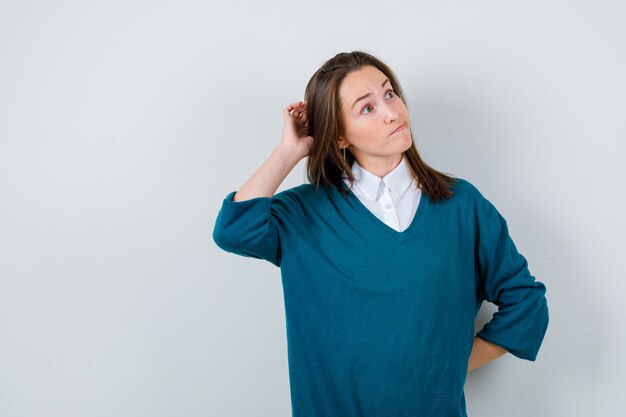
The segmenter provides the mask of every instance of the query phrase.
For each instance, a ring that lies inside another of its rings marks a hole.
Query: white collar
[[[379,177],[360,166],[355,159],[351,168],[355,179],[354,183],[359,189],[364,194],[372,201],[377,201],[379,196],[379,190],[383,190],[385,185],[390,188],[392,193],[399,198],[403,196],[413,181],[413,178],[407,165],[404,154],[399,164],[383,178]],[[350,183],[346,179],[346,183]]]

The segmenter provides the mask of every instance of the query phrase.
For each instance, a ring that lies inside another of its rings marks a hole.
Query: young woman
[[[239,255],[264,259],[280,267],[285,304],[292,411],[295,417],[385,416],[456,417],[466,416],[464,385],[468,372],[508,352],[522,359],[535,360],[547,329],[549,317],[544,285],[529,273],[526,259],[518,252],[508,232],[506,221],[491,203],[469,181],[439,172],[422,161],[415,146],[404,93],[393,71],[375,57],[362,51],[337,54],[314,73],[306,88],[304,102],[292,103],[283,109],[284,126],[281,140],[269,157],[238,191],[232,191],[225,197],[215,223],[213,239],[220,248]],[[309,182],[274,194],[286,176],[306,156]],[[480,332],[474,335],[474,320],[484,299],[497,304],[498,310]]]

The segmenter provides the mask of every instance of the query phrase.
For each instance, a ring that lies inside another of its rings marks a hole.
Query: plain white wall
[[[551,321],[537,362],[522,361],[509,354],[469,374],[466,389],[468,415],[486,417],[623,416],[626,340],[624,210],[626,74],[626,6],[618,1],[352,1],[346,2],[232,1],[215,4],[198,1],[0,1],[0,417],[217,416],[290,416],[285,320],[279,269],[264,261],[240,257],[219,250],[210,237],[224,195],[239,188],[276,146],[282,127],[281,108],[302,98],[307,80],[322,63],[339,52],[360,49],[375,54],[394,69],[408,97],[414,138],[425,160],[435,168],[469,179],[495,204],[507,220],[513,240],[529,262],[530,271],[546,285]],[[305,182],[303,160],[278,190]],[[494,305],[484,304],[476,329],[490,318]]]

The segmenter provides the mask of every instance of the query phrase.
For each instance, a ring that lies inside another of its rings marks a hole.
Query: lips
[[[400,125],[397,129],[393,131],[390,135],[402,130],[406,127],[406,124],[404,123]]]

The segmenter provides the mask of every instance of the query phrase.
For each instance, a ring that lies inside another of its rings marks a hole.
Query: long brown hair
[[[340,105],[339,90],[341,82],[350,72],[359,70],[362,66],[373,65],[387,76],[396,94],[408,108],[404,93],[393,71],[379,59],[368,53],[361,51],[339,53],[325,63],[313,74],[305,89],[304,99],[307,103],[307,121],[310,135],[315,138],[309,152],[306,168],[308,180],[318,188],[322,184],[336,187],[345,198],[349,191],[344,188],[342,183],[344,178],[349,179],[351,186],[355,179],[350,168],[355,158],[348,149],[344,158],[338,144],[338,138],[344,131]],[[437,201],[443,197],[450,198],[453,194],[449,187],[457,180],[448,174],[435,170],[422,160],[413,141],[411,147],[402,153],[406,156],[410,170],[420,189],[430,197],[431,201]],[[345,170],[347,177],[342,176]],[[412,128],[410,134],[413,139]]]

